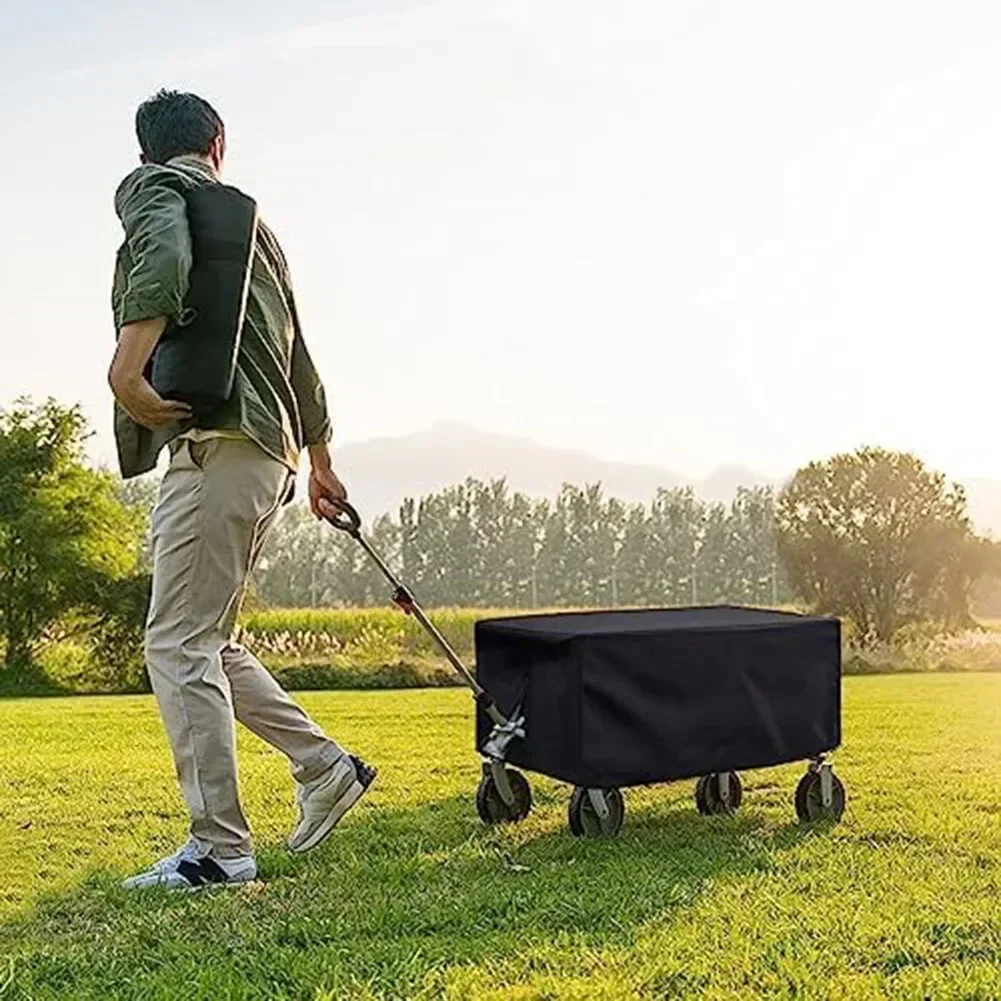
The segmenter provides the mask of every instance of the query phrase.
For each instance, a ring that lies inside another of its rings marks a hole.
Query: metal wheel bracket
[[[724,771],[717,775],[720,799],[725,808],[729,808],[731,801],[731,793],[730,772]]]
[[[496,724],[484,744],[481,752],[488,758],[495,761],[501,761],[505,759],[508,747],[516,739],[523,738],[527,735],[524,726],[525,720],[521,712],[521,707],[517,706],[512,714],[511,718]]]
[[[503,761],[491,761],[489,767],[490,773],[499,794],[503,802],[509,807],[514,805],[515,801],[515,795],[513,790]]]
[[[608,819],[610,814],[607,802],[605,798],[603,790],[590,788],[587,790],[589,800],[603,826]]]
[[[832,766],[827,762],[822,762],[818,769],[820,778],[821,800],[823,808],[826,810],[830,808],[833,802],[833,775]]]

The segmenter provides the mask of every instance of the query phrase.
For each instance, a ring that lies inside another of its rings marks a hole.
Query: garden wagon
[[[845,808],[845,791],[827,757],[840,743],[840,625],[837,619],[739,607],[625,610],[539,614],[479,621],[475,628],[477,675],[473,675],[406,587],[363,535],[359,516],[352,506],[339,501],[329,523],[357,539],[393,587],[393,601],[427,630],[476,699],[476,746],[483,759],[483,773],[475,801],[484,823],[520,821],[533,806],[529,783],[517,766],[573,785],[568,810],[570,829],[578,836],[617,835],[624,818],[622,788],[694,778],[696,806],[702,814],[731,814],[743,800],[739,771],[805,760],[809,765],[795,792],[794,806],[801,821],[839,820]]]

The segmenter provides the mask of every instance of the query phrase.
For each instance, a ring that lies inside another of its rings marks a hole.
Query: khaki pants
[[[230,640],[248,575],[259,555],[262,542],[290,488],[290,472],[247,439],[215,438],[204,441],[176,441],[153,516],[153,590],[146,635],[146,665],[170,742],[181,788],[191,814],[191,834],[201,847],[223,858],[250,853],[250,834],[238,795],[234,718],[290,758],[293,777],[301,783],[317,777],[344,753],[288,696],[252,654]]]

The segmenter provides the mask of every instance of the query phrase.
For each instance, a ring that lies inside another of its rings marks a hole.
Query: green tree
[[[536,592],[539,605],[549,607],[564,607],[579,603],[580,599],[579,589],[571,571],[572,565],[570,554],[571,531],[570,520],[570,491],[565,487],[551,506],[547,509],[536,564]]]
[[[87,435],[86,422],[79,408],[62,406],[52,400],[38,406],[21,399],[10,410],[0,411],[0,634],[4,642],[6,668],[29,665],[39,643],[59,621],[74,612],[107,610],[111,582],[128,577],[136,570],[141,526],[138,514],[120,503],[112,475],[88,468],[83,461],[83,445]]]
[[[906,621],[930,617],[941,618],[966,614],[971,579],[978,575],[975,558],[978,552],[967,516],[965,495],[960,487],[947,485],[941,474],[928,470],[916,456],[874,448],[866,448],[803,467],[780,496],[777,513],[779,555],[796,593],[821,611],[849,617],[862,639],[888,641]]]
[[[336,585],[336,593],[344,594],[351,603],[362,606],[383,605],[391,596],[390,587],[383,575],[364,551],[352,540],[345,540],[350,543],[352,562],[343,564],[346,573],[350,573],[350,579]],[[398,572],[400,567],[400,528],[389,515],[383,515],[376,519],[368,534],[373,547],[383,557],[394,572]]]
[[[515,552],[520,528],[519,519],[525,515],[519,498],[510,496],[504,479],[499,479],[488,484],[470,480],[471,510],[474,526],[474,561],[477,572],[475,586],[477,604],[499,607],[516,604],[520,581],[526,571],[530,574],[534,553],[524,553],[525,565],[519,569]]]
[[[567,488],[570,501],[570,551],[571,568],[575,581],[576,601],[586,607],[606,606],[614,603],[614,580],[616,555],[621,542],[620,536],[622,517],[619,502],[606,503],[600,484],[590,484],[582,488]]]
[[[646,601],[658,604],[681,605],[703,601],[704,588],[699,558],[703,543],[706,506],[690,489],[661,489],[651,505],[648,533],[650,548],[646,566],[649,585]]]
[[[979,556],[984,573],[974,583],[970,597],[970,603],[973,614],[986,618],[1001,618],[1001,542],[993,540],[981,540]]]
[[[306,503],[301,501],[290,505],[282,511],[268,536],[253,578],[255,598],[267,605],[285,607],[361,606],[385,601],[388,591],[384,579],[362,549],[355,541],[314,517]],[[388,516],[382,516],[365,529],[367,537],[394,568],[398,563],[399,529]]]
[[[152,513],[158,497],[161,478],[159,473],[153,473],[123,481],[118,479],[116,491],[118,498],[124,505],[137,513],[141,524],[141,541],[139,560],[139,567],[142,572],[152,573]]]
[[[722,563],[724,578],[721,590],[726,600],[754,604],[775,604],[787,598],[785,583],[779,572],[775,535],[775,502],[770,488],[741,489],[729,507],[726,520],[726,534]]]
[[[617,604],[629,606],[639,606],[656,600],[650,581],[651,547],[650,516],[645,506],[640,504],[634,504],[627,507],[621,516],[618,528],[619,535],[615,566],[615,599]]]
[[[267,604],[284,607],[311,607],[325,603],[328,577],[332,566],[339,560],[343,546],[334,529],[317,520],[305,503],[293,503],[281,511],[267,536],[253,580],[256,596]]]

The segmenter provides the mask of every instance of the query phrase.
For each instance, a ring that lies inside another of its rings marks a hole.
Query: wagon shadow
[[[203,954],[224,960],[236,946],[268,951],[273,975],[307,961],[350,962],[351,974],[377,982],[398,959],[392,949],[419,950],[425,970],[461,962],[500,961],[557,940],[599,946],[626,944],[649,925],[672,923],[716,883],[774,869],[783,853],[820,832],[792,823],[777,827],[750,803],[734,818],[702,818],[691,805],[641,804],[631,811],[618,839],[577,840],[565,828],[565,798],[543,791],[539,808],[525,823],[491,828],[480,826],[470,795],[395,809],[366,805],[321,848],[306,856],[292,857],[276,844],[259,847],[261,881],[245,888],[206,895],[127,894],[117,887],[122,873],[94,872],[73,890],[43,897],[34,909],[0,926],[0,950],[25,951],[28,964],[65,947],[60,976],[77,963],[91,977],[101,940],[113,941],[116,953],[137,957],[136,975],[156,976],[194,941]],[[34,972],[36,987],[45,982],[45,964]]]

